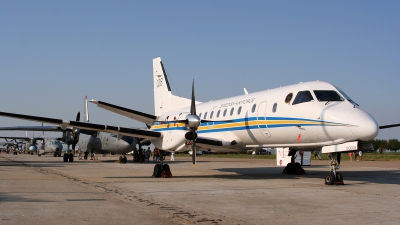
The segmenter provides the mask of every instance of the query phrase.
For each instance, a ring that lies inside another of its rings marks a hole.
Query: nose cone
[[[374,138],[378,135],[379,131],[379,127],[377,123],[373,117],[371,115],[364,111],[360,109],[355,109],[354,111],[349,114],[348,120],[348,124],[352,125],[354,125],[350,127],[350,129],[355,136],[360,140],[367,141]]]
[[[130,151],[132,147],[131,146],[131,145],[136,144],[135,139],[133,137],[123,136],[119,141],[119,149],[123,151]]]

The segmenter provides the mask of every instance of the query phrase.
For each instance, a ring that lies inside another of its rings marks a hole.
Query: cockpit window
[[[318,101],[324,101],[328,102],[333,101],[344,101],[344,100],[336,91],[332,90],[314,90],[314,93],[317,98]]]
[[[301,91],[299,92],[298,92],[292,104],[293,105],[306,102],[309,102],[314,100],[310,92],[311,91]]]
[[[342,91],[341,89],[337,88],[340,93],[351,103],[354,105],[359,106],[356,102],[355,102]]]

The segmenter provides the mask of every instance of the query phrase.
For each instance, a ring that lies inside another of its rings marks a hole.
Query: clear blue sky
[[[152,59],[158,56],[162,57],[174,93],[184,97],[190,97],[192,79],[195,79],[197,101],[207,101],[242,94],[244,87],[253,92],[306,81],[321,80],[337,85],[374,117],[380,125],[400,123],[400,1],[236,1],[50,1],[0,1],[0,43],[1,111],[71,120],[75,119],[77,111],[83,111],[83,96],[153,114]],[[99,108],[89,103],[90,122],[131,127],[142,127],[142,124]],[[0,126],[41,125],[37,123],[0,117]],[[400,139],[400,128],[381,130],[378,139]],[[2,135],[24,135],[24,132],[1,132]]]

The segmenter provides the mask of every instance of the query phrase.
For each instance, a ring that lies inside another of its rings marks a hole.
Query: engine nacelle
[[[173,132],[163,132],[163,138],[159,139],[154,139],[152,140],[152,144],[158,148],[167,151],[178,151],[184,148],[186,140],[185,137],[185,133],[188,131],[175,131]]]

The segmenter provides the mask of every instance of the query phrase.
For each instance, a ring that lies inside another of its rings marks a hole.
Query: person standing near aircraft
[[[174,161],[174,156],[175,152],[171,152],[171,159],[169,160]]]
[[[360,150],[358,154],[358,158],[360,158],[356,161],[362,161],[363,152]]]
[[[142,163],[143,161],[143,148],[140,147],[138,153],[139,151],[139,162]]]
[[[150,147],[148,147],[148,148],[145,152],[145,162],[149,162],[150,157],[151,153]]]
[[[133,154],[134,159],[133,162],[138,162],[139,158],[139,154],[137,149],[135,147]]]
[[[154,148],[153,158],[153,162],[157,163],[158,159],[159,151],[157,147]]]
[[[78,151],[77,149],[78,155],[78,159],[81,160],[82,160],[82,151],[80,147],[78,145]]]

